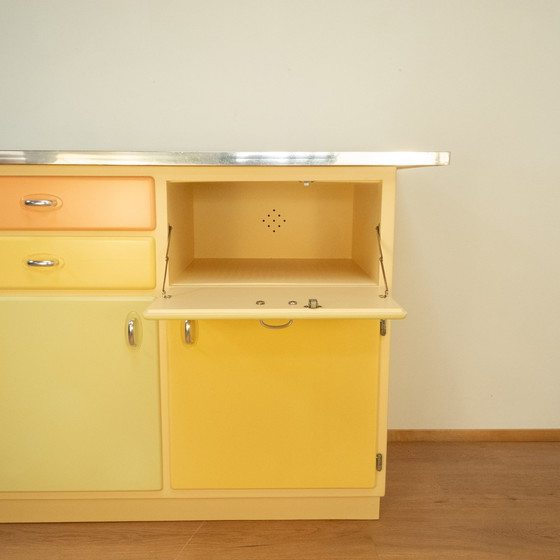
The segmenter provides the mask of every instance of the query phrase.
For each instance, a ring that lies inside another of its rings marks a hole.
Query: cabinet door
[[[160,489],[161,483],[160,419],[156,323],[140,322],[140,315],[149,298],[0,298],[0,395],[0,491],[83,491]],[[130,321],[133,332],[126,331]]]
[[[170,420],[171,467],[172,485],[176,488],[372,488],[376,482],[375,456],[378,407],[379,320],[299,320],[281,331],[264,328],[255,320],[203,320],[195,322],[192,333],[194,344],[184,343],[184,321],[169,322]]]

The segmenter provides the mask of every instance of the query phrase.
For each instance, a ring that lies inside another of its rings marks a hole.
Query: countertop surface
[[[450,152],[180,152],[148,151],[140,152],[108,151],[88,151],[0,150],[0,165],[103,165],[126,166],[385,166],[401,168],[448,165],[450,160]]]

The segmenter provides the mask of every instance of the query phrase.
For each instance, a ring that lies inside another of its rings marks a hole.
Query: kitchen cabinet
[[[207,519],[376,518],[385,492],[390,323],[407,315],[392,294],[396,176],[398,168],[448,164],[446,152],[390,153],[205,153],[0,152],[0,257],[5,265],[0,272],[0,389],[2,393],[0,452],[7,460],[0,465],[0,521],[109,521]]]

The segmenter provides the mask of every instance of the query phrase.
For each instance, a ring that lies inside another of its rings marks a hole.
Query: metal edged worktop
[[[40,150],[0,150],[0,165],[102,165],[125,166],[387,166],[400,168],[448,165],[450,160],[450,152],[183,152],[173,151],[169,152],[159,151],[130,152],[118,151],[62,151]]]

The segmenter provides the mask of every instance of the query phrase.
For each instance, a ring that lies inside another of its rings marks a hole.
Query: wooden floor
[[[0,559],[115,560],[219,560],[263,559],[272,560],[303,559],[332,560],[415,560],[460,559],[503,560],[560,559],[560,443],[467,443],[390,443],[388,487],[387,495],[382,501],[381,521],[294,521],[55,524],[16,524],[0,525]]]

